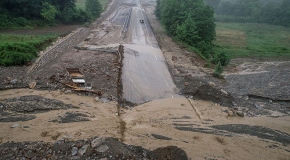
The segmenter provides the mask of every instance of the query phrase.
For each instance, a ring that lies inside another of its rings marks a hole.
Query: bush
[[[229,64],[230,62],[230,57],[225,54],[226,53],[223,52],[219,53],[215,55],[214,56],[212,60],[210,61],[214,64],[218,64],[220,62],[222,66],[225,66]]]
[[[223,69],[221,65],[221,62],[218,62],[215,68],[215,70],[213,74],[214,77],[221,77],[221,75],[223,71]]]
[[[22,65],[30,61],[37,56],[37,52],[33,45],[28,44],[14,43],[5,43],[7,44],[2,44],[0,47],[0,65],[8,66],[13,65]]]

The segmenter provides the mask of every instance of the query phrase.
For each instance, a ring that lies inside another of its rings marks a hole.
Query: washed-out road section
[[[121,0],[119,6],[106,21],[102,24],[103,28],[111,28],[105,36],[99,36],[95,35],[95,37],[101,37],[94,40],[93,44],[98,44],[94,46],[88,44],[88,47],[93,48],[111,47],[112,46],[122,44],[124,47],[124,54],[122,74],[123,94],[123,99],[134,104],[139,104],[158,99],[171,97],[170,98],[176,97],[175,93],[176,87],[173,81],[165,60],[146,15],[140,4],[139,0]],[[104,29],[99,29],[98,34],[103,33]],[[142,24],[140,20],[145,20]]]

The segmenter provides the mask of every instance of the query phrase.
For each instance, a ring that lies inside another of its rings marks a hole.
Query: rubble
[[[185,151],[175,146],[170,146],[157,149],[153,151],[147,150],[141,147],[129,145],[122,143],[116,139],[112,138],[107,138],[102,137],[98,138],[90,138],[86,140],[70,141],[59,140],[54,143],[38,141],[40,142],[7,142],[0,145],[0,157],[3,159],[68,159],[105,159],[109,160],[118,159],[136,160],[143,159],[150,159],[154,160],[173,159],[186,160],[188,159]],[[99,141],[99,145],[88,145],[97,139],[102,139],[102,141]]]

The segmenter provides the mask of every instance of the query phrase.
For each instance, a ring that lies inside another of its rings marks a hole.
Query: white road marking
[[[156,60],[157,60],[157,56],[155,55]]]
[[[167,86],[169,86],[166,80],[164,80]]]

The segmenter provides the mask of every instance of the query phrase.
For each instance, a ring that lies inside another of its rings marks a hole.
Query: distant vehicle
[[[144,23],[144,20],[140,20],[141,23]]]

